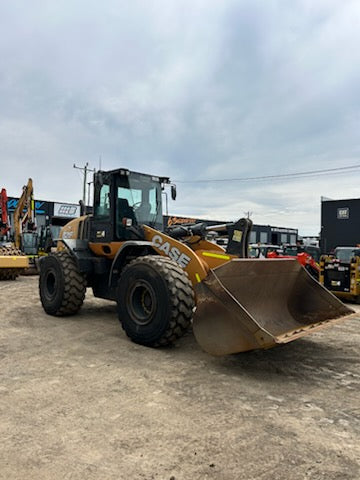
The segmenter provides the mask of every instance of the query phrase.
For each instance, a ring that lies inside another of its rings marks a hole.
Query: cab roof
[[[154,175],[148,174],[146,173],[133,171],[126,168],[117,168],[119,169],[107,170],[109,171],[100,170],[95,173],[98,173],[115,175],[124,176],[128,176],[132,174],[149,177],[150,178],[155,181],[162,183],[170,183],[170,179],[169,177],[165,177]]]

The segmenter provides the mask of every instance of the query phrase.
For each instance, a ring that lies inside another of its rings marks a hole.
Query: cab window
[[[110,186],[107,184],[103,184],[99,192],[99,200],[97,203],[95,213],[96,217],[103,219],[106,219],[110,218]]]

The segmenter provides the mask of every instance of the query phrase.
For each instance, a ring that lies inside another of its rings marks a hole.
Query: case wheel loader
[[[172,199],[176,198],[176,190],[167,177],[157,177],[122,169],[105,172],[96,172],[94,176],[94,214],[74,219],[61,229],[57,252],[41,259],[39,285],[42,306],[48,314],[57,316],[72,315],[79,311],[84,300],[87,287],[91,287],[95,296],[116,301],[119,319],[128,337],[139,344],[155,347],[171,344],[183,335],[191,324],[197,341],[204,350],[216,356],[260,348],[267,348],[291,341],[348,317],[354,312],[344,305],[309,275],[297,261],[292,259],[272,259],[260,260],[247,258],[251,221],[247,219],[215,227],[226,231],[230,239],[225,249],[206,240],[207,231],[215,229],[202,224],[170,227],[164,232],[162,210],[162,190],[171,184]]]

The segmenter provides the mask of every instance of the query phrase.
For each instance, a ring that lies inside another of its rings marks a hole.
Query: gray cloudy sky
[[[170,205],[170,213],[231,221],[251,210],[253,222],[299,228],[301,234],[318,234],[320,227],[320,195],[335,198],[359,197],[360,171],[313,178],[255,182],[181,183],[190,180],[251,177],[339,167],[360,164],[360,4],[358,0],[243,0],[117,0],[97,1],[3,0],[0,5],[0,106],[0,148],[1,186],[6,186],[9,195],[17,195],[29,176],[33,176],[36,196],[41,199],[76,202],[81,198],[82,180],[79,172],[72,167],[74,163],[98,168],[100,154],[104,170],[123,166],[140,171],[169,176],[178,182],[178,200]]]

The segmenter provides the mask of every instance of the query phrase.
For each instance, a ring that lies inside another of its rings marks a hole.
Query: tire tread
[[[50,255],[48,256],[55,256],[60,265],[61,270],[64,278],[64,287],[61,304],[56,310],[55,312],[48,311],[44,302],[41,290],[41,268],[40,271],[40,279],[39,283],[40,287],[40,295],[44,309],[49,313],[58,316],[66,316],[76,314],[82,306],[86,292],[86,279],[84,275],[79,272],[75,261],[69,252],[64,250]]]
[[[155,341],[141,341],[142,344],[153,347],[157,347],[170,345],[185,334],[191,324],[193,309],[195,304],[194,291],[190,280],[186,272],[174,261],[166,257],[152,255],[148,255],[137,258],[131,261],[124,269],[121,276],[127,276],[127,270],[133,266],[141,263],[149,266],[156,270],[161,276],[166,284],[169,293],[170,311],[168,325],[162,336]],[[129,337],[123,323],[122,326]]]

